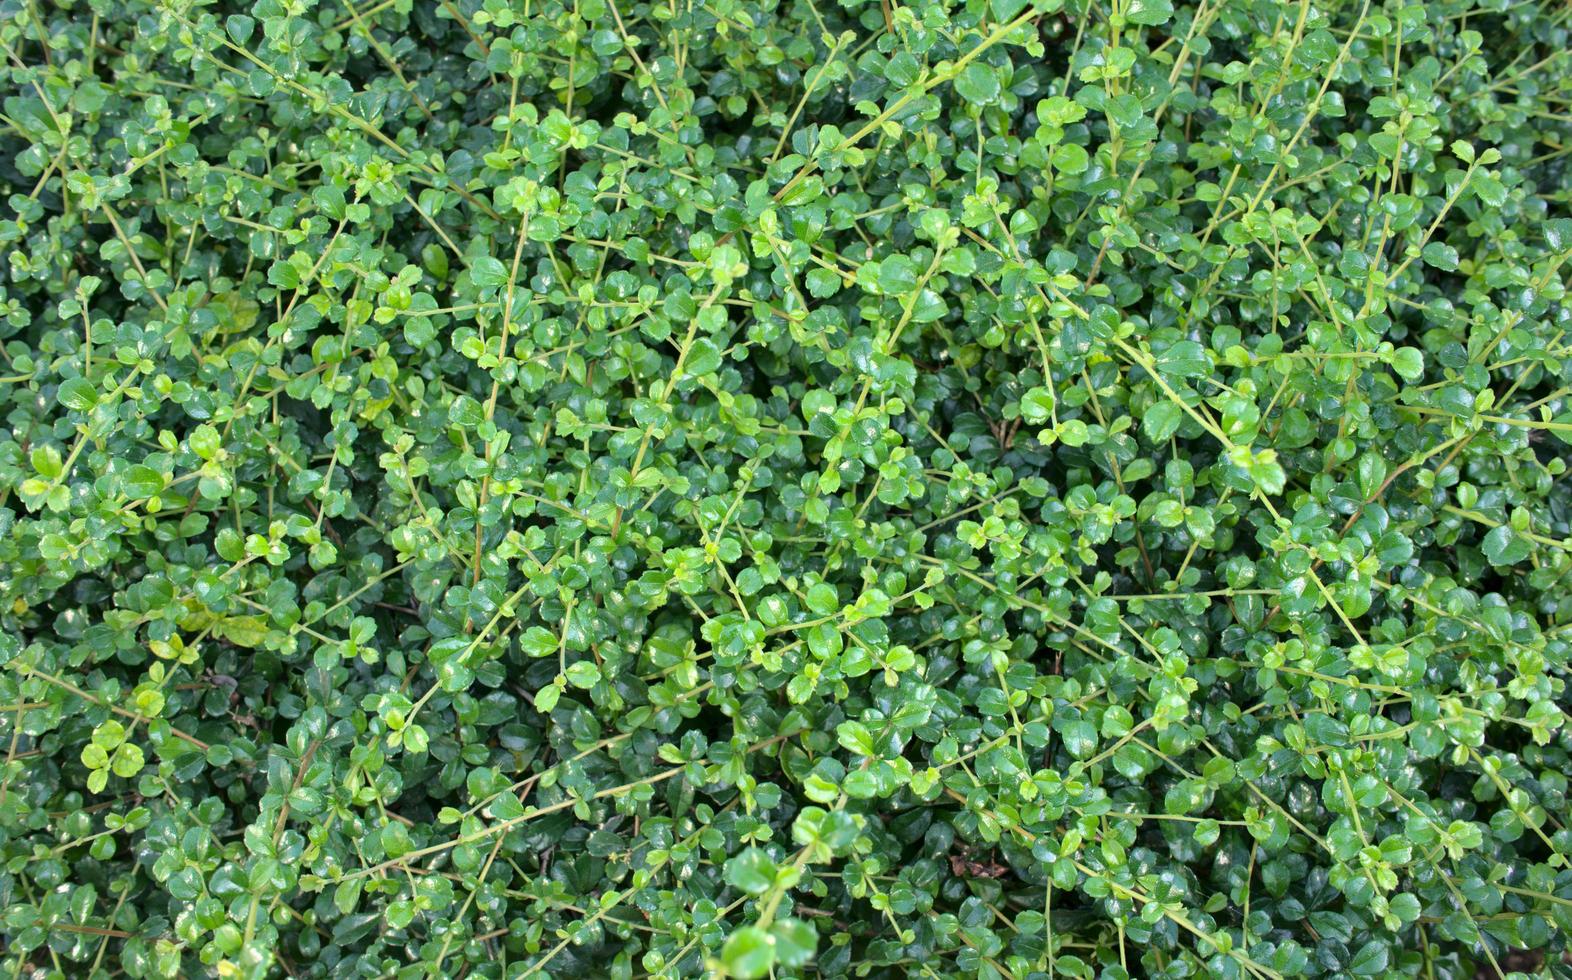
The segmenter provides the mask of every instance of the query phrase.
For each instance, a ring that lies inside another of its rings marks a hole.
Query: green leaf
[[[740,980],[753,980],[767,975],[775,961],[775,939],[767,932],[755,926],[745,926],[733,932],[726,940],[721,952],[721,959],[729,975]]]
[[[1387,969],[1389,961],[1389,947],[1385,940],[1372,940],[1367,942],[1354,954],[1349,966],[1349,971],[1356,976],[1373,976],[1382,975]]]
[[[1077,759],[1086,759],[1095,754],[1098,742],[1096,730],[1089,722],[1076,721],[1066,724],[1061,732],[1066,749]]]
[[[1180,406],[1170,401],[1160,401],[1148,408],[1142,418],[1142,430],[1153,443],[1162,443],[1174,435],[1182,422],[1184,414]]]
[[[1082,174],[1089,168],[1090,158],[1085,148],[1073,143],[1059,144],[1054,148],[1050,157],[1053,168],[1056,172],[1070,176]]]
[[[90,382],[81,378],[74,378],[61,384],[57,396],[59,403],[65,408],[79,412],[88,412],[97,405],[99,398],[98,392]]]
[[[809,651],[820,660],[827,660],[838,655],[845,646],[840,632],[833,624],[821,623],[808,629],[806,634]]]
[[[721,353],[714,343],[706,338],[698,338],[691,346],[684,368],[688,376],[697,377],[711,374],[720,368],[722,361]]]
[[[1370,452],[1360,457],[1357,468],[1357,475],[1360,491],[1364,500],[1374,499],[1384,484],[1388,470],[1386,462],[1378,453]]]
[[[1210,369],[1210,362],[1204,349],[1199,343],[1192,341],[1181,341],[1171,345],[1156,357],[1157,369],[1166,376],[1179,381],[1194,381],[1207,373]]]
[[[201,459],[210,461],[216,458],[221,449],[221,435],[213,425],[203,424],[196,427],[192,432],[188,441],[191,450]]]
[[[998,75],[994,68],[981,62],[975,61],[965,67],[954,80],[953,84],[957,93],[965,100],[976,105],[986,105],[995,101],[1000,95],[1001,89]]]
[[[1393,367],[1401,377],[1408,381],[1417,381],[1424,376],[1424,360],[1422,352],[1412,347],[1402,347],[1393,352],[1391,363]]]
[[[911,321],[920,324],[936,322],[946,316],[950,310],[940,294],[931,289],[925,288],[919,291],[911,310]]]
[[[919,271],[915,262],[903,255],[893,255],[885,258],[877,264],[877,282],[880,290],[887,295],[900,295],[914,291],[918,281]]]
[[[64,462],[57,448],[49,444],[44,444],[33,449],[30,454],[30,462],[35,472],[45,479],[52,481],[57,480],[61,477],[64,471]]]
[[[578,661],[568,666],[565,675],[570,684],[586,691],[601,681],[601,672],[599,666],[592,661]]]
[[[479,427],[485,420],[485,414],[483,408],[475,398],[465,395],[461,395],[450,404],[447,417],[452,424],[469,428]]]
[[[817,949],[818,933],[808,921],[792,918],[781,918],[772,925],[771,933],[775,940],[775,960],[782,966],[789,969],[803,968],[813,961]]]
[[[390,859],[398,859],[414,849],[414,845],[405,827],[397,821],[391,821],[382,828],[380,838],[383,849]]]
[[[428,751],[429,741],[429,735],[423,727],[418,725],[411,725],[403,731],[403,744],[408,752],[416,754],[423,754]]]
[[[1282,466],[1273,460],[1256,458],[1248,467],[1250,478],[1257,488],[1267,495],[1274,496],[1282,493],[1286,486],[1286,473]]]
[[[166,484],[162,474],[150,467],[138,464],[129,468],[122,478],[122,488],[127,495],[139,499],[151,497],[161,492]]]
[[[1481,545],[1482,551],[1493,566],[1504,567],[1514,565],[1528,558],[1532,551],[1531,544],[1525,539],[1518,535],[1506,524],[1494,528],[1485,535]]]
[[[1430,242],[1422,249],[1422,255],[1426,264],[1445,271],[1457,271],[1459,263],[1459,256],[1457,250],[1452,246],[1439,242]]]
[[[831,270],[815,267],[807,271],[804,276],[804,280],[808,294],[817,299],[824,299],[835,295],[840,289],[842,285],[842,278]]]
[[[817,583],[808,589],[806,593],[806,602],[809,610],[820,616],[827,616],[836,612],[840,607],[839,597],[834,587],[824,583]]]
[[[481,256],[473,261],[470,266],[470,274],[473,281],[482,288],[494,289],[506,285],[509,279],[507,267],[498,259],[490,256]]]
[[[225,20],[226,30],[235,43],[243,46],[247,44],[254,30],[255,22],[251,17],[243,15],[230,15]]]
[[[549,685],[539,689],[534,696],[533,703],[536,711],[545,714],[550,714],[558,704],[564,688],[553,685]]]
[[[767,893],[776,881],[777,868],[773,861],[759,848],[749,847],[726,861],[725,876],[727,883],[750,895],[758,896]]]
[[[531,626],[526,629],[520,639],[520,645],[526,655],[535,658],[540,658],[552,655],[557,652],[559,645],[558,637],[550,631],[540,626]]]
[[[1471,185],[1472,189],[1481,202],[1492,208],[1502,207],[1508,199],[1508,191],[1502,182],[1492,175],[1482,173],[1475,175]]]
[[[1044,387],[1036,387],[1029,390],[1021,397],[1021,413],[1023,418],[1030,422],[1041,422],[1049,418],[1055,406],[1055,399],[1051,390]]]
[[[357,908],[363,887],[363,880],[357,878],[344,881],[335,888],[333,900],[334,905],[341,915],[350,915]]]
[[[1174,10],[1171,0],[1131,0],[1124,10],[1127,23],[1154,26],[1165,24],[1172,18]]]

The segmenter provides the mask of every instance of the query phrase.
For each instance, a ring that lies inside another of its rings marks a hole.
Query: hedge
[[[18,977],[771,977],[1184,978],[1565,976],[1572,909],[1568,662],[1572,633],[1572,305],[1565,300],[1572,245],[1572,6],[1540,0],[384,0],[0,0],[0,404],[0,970]]]

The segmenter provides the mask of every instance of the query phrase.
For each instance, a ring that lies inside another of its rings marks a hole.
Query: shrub
[[[44,977],[793,977],[1453,977],[1559,969],[1572,916],[1566,712],[1572,586],[1567,275],[1572,104],[1567,8],[1534,2],[1098,1],[256,0],[0,0],[3,369],[0,447],[0,934],[7,973]]]

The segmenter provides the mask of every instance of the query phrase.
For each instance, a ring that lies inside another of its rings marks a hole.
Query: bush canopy
[[[1475,977],[1562,971],[1572,913],[1568,658],[1572,637],[1572,309],[1564,297],[1572,246],[1572,6],[1526,0],[0,0],[0,755],[0,969],[25,978],[822,977],[1130,978]]]

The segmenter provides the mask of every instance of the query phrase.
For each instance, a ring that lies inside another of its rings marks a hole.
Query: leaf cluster
[[[1519,0],[0,0],[0,968],[22,977],[486,977],[1467,978],[1564,970],[1572,921],[1571,485],[1572,6]]]

